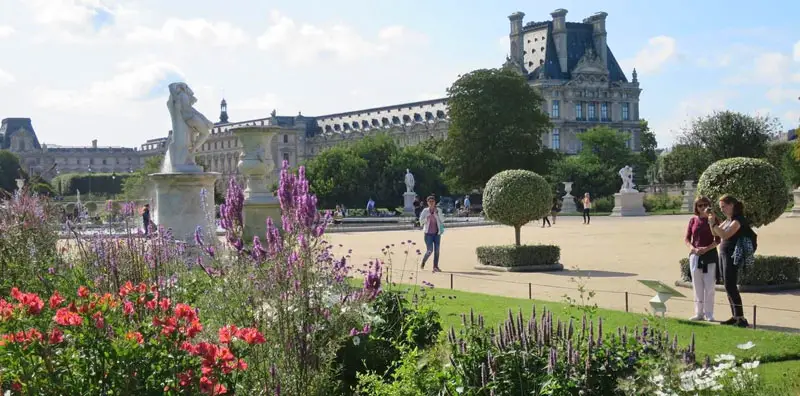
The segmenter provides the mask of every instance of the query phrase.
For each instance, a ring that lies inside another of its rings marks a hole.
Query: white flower
[[[728,354],[723,354],[721,355],[717,355],[714,360],[716,362],[729,361],[733,361],[735,360],[735,356]]]
[[[656,384],[658,384],[662,383],[664,379],[663,375],[659,374],[651,378],[651,381]]]
[[[722,371],[730,369],[734,367],[734,363],[730,362],[724,362],[715,367],[718,368],[716,369]]]
[[[754,347],[756,345],[751,341],[746,342],[748,343],[737,345],[737,348],[743,350],[748,350]]]
[[[743,369],[750,370],[757,368],[759,366],[760,362],[758,361],[754,361],[752,362],[746,362],[741,365]]]
[[[356,346],[360,345],[360,337],[358,336],[354,336],[353,338],[353,342],[354,346]]]

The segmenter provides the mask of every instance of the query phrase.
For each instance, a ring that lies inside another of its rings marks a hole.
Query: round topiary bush
[[[524,170],[506,170],[493,176],[486,184],[483,197],[483,209],[487,218],[515,228],[516,245],[520,246],[520,228],[532,220],[540,219],[549,214],[552,206],[552,194],[551,187],[543,177],[533,172]]]
[[[759,227],[766,225],[776,220],[784,211],[788,203],[787,187],[780,171],[765,160],[750,158],[738,157],[718,161],[709,166],[703,173],[698,181],[697,194],[708,197],[713,201],[718,200],[723,194],[730,194],[743,203],[745,217],[752,222],[752,226]]]

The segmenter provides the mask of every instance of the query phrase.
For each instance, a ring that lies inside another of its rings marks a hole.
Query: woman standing
[[[583,208],[583,217],[584,223],[585,225],[589,225],[591,220],[590,215],[590,211],[592,208],[592,201],[589,192],[586,192],[582,200]]]
[[[729,195],[725,195],[719,199],[719,207],[728,219],[717,226],[716,217],[712,211],[709,215],[709,221],[712,225],[711,229],[714,234],[721,238],[720,249],[720,266],[722,270],[724,284],[733,316],[729,319],[721,323],[727,325],[734,325],[740,327],[748,327],[748,323],[744,316],[742,299],[737,286],[738,274],[739,267],[744,265],[735,255],[739,241],[744,238],[753,238],[753,232],[749,225],[749,221],[743,216],[743,204],[735,198]]]
[[[694,216],[690,219],[685,236],[685,243],[690,250],[689,261],[695,300],[695,315],[688,320],[697,321],[704,320],[713,321],[715,288],[716,282],[716,270],[719,260],[716,248],[721,238],[713,236],[709,222],[709,214],[711,210],[711,201],[706,197],[698,197],[694,203]]]
[[[432,195],[426,198],[428,206],[420,212],[419,221],[424,234],[424,239],[427,249],[421,263],[421,268],[424,269],[426,262],[433,252],[433,272],[442,272],[439,268],[439,256],[441,237],[444,231],[444,216],[442,210],[437,207],[435,197]]]

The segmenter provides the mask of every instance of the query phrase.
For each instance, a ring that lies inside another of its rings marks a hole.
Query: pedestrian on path
[[[716,279],[716,273],[719,261],[718,254],[716,248],[720,242],[720,238],[713,235],[709,221],[709,214],[711,210],[711,201],[706,197],[698,197],[694,203],[694,215],[689,221],[685,236],[685,243],[690,250],[689,258],[692,283],[695,299],[695,315],[689,319],[693,321],[699,321],[703,320],[714,321],[714,302]]]
[[[428,207],[422,210],[419,217],[419,222],[422,227],[426,247],[426,251],[421,263],[421,268],[424,269],[426,263],[431,254],[433,254],[433,272],[441,272],[439,265],[439,254],[440,250],[441,236],[444,232],[444,216],[442,210],[436,206],[436,197],[432,195],[427,197],[427,201]]]
[[[585,225],[589,225],[591,220],[590,213],[590,212],[592,208],[592,202],[591,197],[589,192],[586,192],[582,200],[583,208],[583,220]]]

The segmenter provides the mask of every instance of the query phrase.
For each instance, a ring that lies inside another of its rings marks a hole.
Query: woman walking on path
[[[713,322],[715,288],[716,282],[716,273],[719,260],[716,248],[721,239],[713,235],[709,221],[709,214],[712,210],[710,200],[706,197],[698,197],[694,203],[694,216],[690,219],[685,236],[685,243],[690,250],[689,259],[692,282],[695,298],[695,315],[688,320],[697,321],[705,320]]]
[[[422,227],[426,248],[426,252],[422,259],[421,268],[424,269],[426,262],[433,252],[433,272],[442,272],[439,268],[439,257],[441,237],[444,231],[444,216],[442,210],[437,208],[435,196],[432,195],[427,198],[428,207],[422,210],[419,217],[419,222]]]
[[[550,215],[552,216],[552,224],[555,224],[558,211],[558,199],[554,197]],[[545,215],[542,219],[542,228],[545,228],[545,222],[549,228],[551,226],[551,222],[547,215]]]
[[[591,201],[590,193],[586,192],[582,200],[583,208],[583,216],[584,224],[589,225],[591,220],[590,216],[590,212],[592,208],[592,199]]]
[[[149,235],[150,226],[151,222],[150,213],[150,208],[149,204],[145,204],[141,211],[142,220],[143,224],[144,231],[144,235],[147,236]]]
[[[742,299],[737,286],[738,272],[746,263],[754,260],[753,255],[755,248],[755,234],[750,226],[748,221],[743,215],[743,204],[735,198],[729,195],[725,195],[719,199],[719,207],[728,219],[718,225],[716,217],[712,211],[709,215],[709,221],[712,225],[711,229],[714,234],[721,238],[720,249],[720,266],[722,270],[724,283],[733,316],[729,319],[721,323],[727,325],[734,325],[740,327],[748,327],[748,323],[744,316]]]

